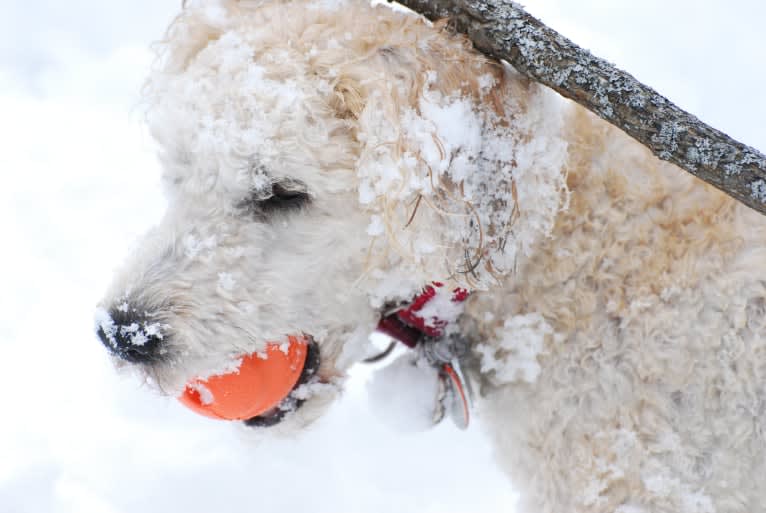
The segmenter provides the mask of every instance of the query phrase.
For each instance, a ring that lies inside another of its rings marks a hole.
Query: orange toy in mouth
[[[290,393],[296,385],[302,373],[306,361],[308,342],[305,337],[290,336],[288,344],[268,343],[264,358],[257,353],[244,356],[238,369],[229,373],[211,376],[205,379],[194,379],[189,382],[178,399],[182,403],[199,414],[215,419],[232,420],[247,420],[262,414],[278,406]]]

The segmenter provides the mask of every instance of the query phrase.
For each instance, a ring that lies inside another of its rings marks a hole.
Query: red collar
[[[447,300],[444,296],[449,292],[441,290],[444,284],[438,282],[434,282],[424,289],[409,305],[405,305],[382,317],[378,325],[377,330],[406,345],[411,348],[415,347],[426,338],[442,338],[448,330],[449,325],[455,322],[462,311],[462,303],[468,298],[469,294],[467,290],[460,288],[455,289]]]
[[[464,308],[463,304],[470,294],[466,289],[458,288],[450,292],[443,288],[443,283],[435,282],[427,287],[408,305],[404,305],[384,315],[379,322],[377,330],[415,350],[434,367],[438,369],[441,390],[435,417],[437,423],[448,413],[459,428],[464,429],[468,426],[470,408],[469,404],[470,388],[461,371],[460,361],[467,351],[467,343],[457,332],[455,325]]]

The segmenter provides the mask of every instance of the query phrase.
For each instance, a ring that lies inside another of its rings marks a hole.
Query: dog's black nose
[[[132,363],[149,363],[159,360],[163,352],[163,327],[161,323],[152,320],[141,314],[135,309],[124,307],[107,311],[101,310],[97,313],[96,324],[97,335],[106,348],[115,356]]]

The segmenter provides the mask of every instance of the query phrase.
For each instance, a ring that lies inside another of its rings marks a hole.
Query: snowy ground
[[[134,237],[158,219],[163,208],[156,163],[138,115],[137,92],[150,60],[148,42],[158,37],[181,1],[145,0],[106,3],[89,0],[23,2],[0,0],[0,168],[6,184],[0,188],[0,291],[0,389],[4,393],[0,431],[0,512],[171,513],[278,511],[283,512],[495,512],[512,510],[513,491],[495,466],[479,425],[464,434],[446,424],[427,434],[402,436],[380,425],[369,412],[364,384],[366,372],[355,375],[347,395],[317,427],[297,441],[276,441],[253,448],[223,424],[201,418],[171,400],[159,399],[130,380],[116,377],[92,331],[93,306]],[[753,0],[733,0],[724,4],[691,0],[630,2],[626,0],[528,0],[528,10],[594,52],[619,64],[709,123],[762,150],[766,150],[766,100],[762,97],[765,3]]]

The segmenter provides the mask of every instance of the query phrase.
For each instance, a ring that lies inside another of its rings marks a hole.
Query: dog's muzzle
[[[319,346],[309,335],[288,336],[285,342],[267,344],[264,351],[241,355],[236,369],[230,372],[191,379],[178,398],[183,404],[201,415],[216,419],[245,421],[249,426],[270,426],[279,422],[287,413],[300,407],[304,401],[291,395],[301,385],[310,383],[316,374],[320,364]],[[121,360],[138,365],[151,365],[162,361],[167,353],[165,325],[125,303],[111,310],[99,309],[96,314],[96,332],[103,345],[115,356]]]

